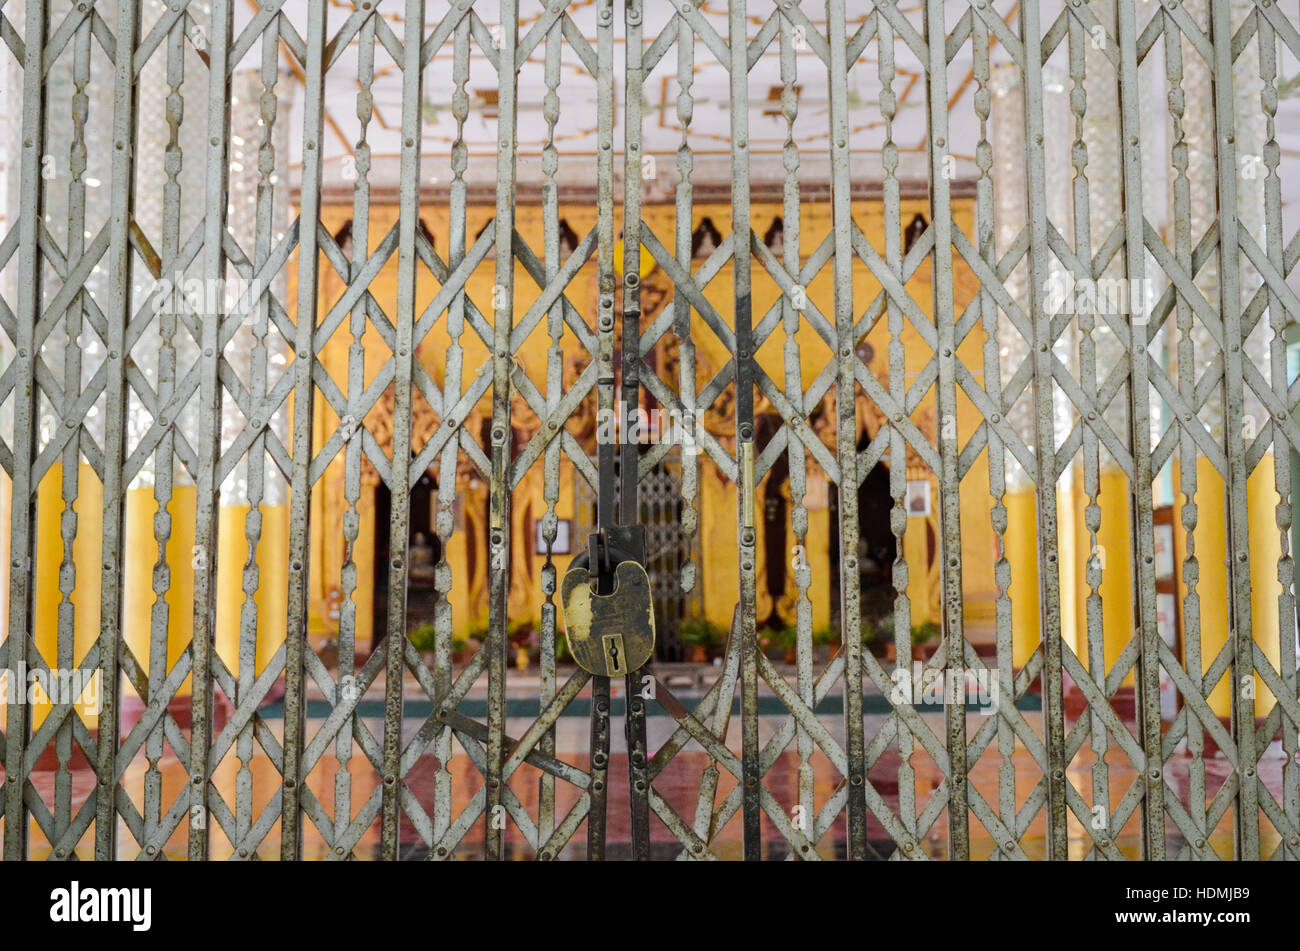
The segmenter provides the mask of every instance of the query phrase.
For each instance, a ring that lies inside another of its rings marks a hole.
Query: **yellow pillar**
[[[12,484],[10,476],[0,467],[0,622],[7,626],[8,612],[8,597],[10,577],[9,572],[11,540]],[[7,730],[7,703],[0,703],[0,730]],[[15,685],[10,684],[9,689],[16,689]]]
[[[830,539],[830,512],[828,507],[808,510],[808,527],[806,555],[810,571],[810,582],[808,594],[812,608],[812,630],[818,630],[830,626],[832,598],[838,597],[838,592],[831,591],[830,578],[830,547],[824,542]],[[816,544],[816,540],[822,540],[823,544]]]
[[[375,530],[374,485],[363,485],[358,503],[358,535],[355,547],[354,556],[357,572],[356,590],[354,596],[356,607],[355,638],[357,646],[368,648],[373,639],[374,613],[374,590]],[[287,533],[287,516],[285,523]]]
[[[1074,516],[1074,503],[1077,481],[1072,479],[1057,494],[1058,554],[1058,577],[1060,605],[1060,622],[1063,642],[1077,652],[1079,639],[1075,613],[1071,608],[1079,602],[1082,589],[1079,583],[1081,578],[1068,567],[1081,561],[1079,554],[1081,542],[1087,535],[1080,535],[1080,526],[1076,526]]]
[[[289,544],[289,513],[287,503],[262,506],[263,516],[262,536],[259,545],[258,557],[261,585],[258,592],[259,626],[255,666],[258,673],[262,672],[285,640],[287,628]]]
[[[473,616],[467,582],[468,562],[468,551],[466,534],[464,530],[454,532],[447,541],[446,558],[452,573],[452,584],[447,596],[452,612],[453,634],[457,637],[466,637],[480,620]],[[575,545],[581,544],[585,550],[585,544],[574,541]]]
[[[72,556],[76,580],[70,598],[73,611],[73,664],[78,667],[99,635],[102,549],[103,496],[102,484],[91,465],[83,461],[78,468],[77,496],[72,506],[77,520]],[[63,465],[56,461],[41,480],[37,489],[36,554],[33,587],[33,630],[36,647],[47,665],[59,668],[58,645],[59,610],[62,599],[59,582],[60,569],[63,559],[63,541],[60,531],[64,508],[62,493]],[[49,709],[49,703],[43,699],[31,707],[32,729],[39,726]],[[79,707],[78,712],[88,727],[97,727],[97,713]]]
[[[1280,669],[1280,645],[1278,633],[1281,629],[1278,599],[1281,589],[1278,577],[1278,561],[1281,556],[1281,541],[1276,522],[1276,512],[1281,500],[1275,489],[1274,456],[1270,454],[1263,457],[1247,481],[1252,622],[1255,639],[1275,670]],[[1255,717],[1266,717],[1274,704],[1274,697],[1257,674],[1255,680]]]
[[[1008,593],[1012,610],[1012,643],[1013,665],[1019,669],[1027,663],[1040,641],[1040,631],[1036,513],[1036,499],[1032,489],[1026,488],[1022,490],[1005,492],[1003,499],[1007,512],[1007,526],[1004,536],[1011,577]]]
[[[710,461],[701,466],[699,514],[702,545],[703,605],[706,618],[726,630],[730,629],[734,609],[738,601],[738,565],[736,554],[739,550],[736,488],[735,484],[719,479]]]
[[[1197,461],[1197,519],[1193,539],[1199,567],[1197,590],[1200,610],[1202,669],[1207,670],[1227,641],[1231,627],[1226,559],[1228,549],[1224,480],[1209,460],[1201,456]],[[1278,596],[1281,590],[1276,567],[1282,551],[1275,517],[1279,498],[1276,492],[1273,455],[1265,456],[1247,480],[1248,532],[1251,585],[1251,616],[1255,639],[1275,669],[1280,661]],[[1178,609],[1186,638],[1185,598],[1188,590],[1183,575],[1183,563],[1187,549],[1186,531],[1180,517],[1175,520],[1175,551],[1179,601]],[[1209,705],[1217,717],[1231,716],[1231,678],[1226,673],[1210,692]],[[1255,716],[1266,716],[1275,700],[1260,678],[1255,676]],[[1175,462],[1174,477],[1177,481],[1180,473]]]
[[[12,482],[7,472],[0,468],[0,619],[7,623],[10,576],[11,544],[12,486]],[[0,712],[0,723],[4,714]],[[0,703],[0,711],[5,707]]]
[[[931,604],[933,591],[929,568],[929,542],[927,536],[927,526],[933,523],[930,517],[913,516],[908,514],[902,540],[903,554],[908,567],[908,583],[906,591],[910,604],[911,624],[915,626],[931,620],[939,620],[931,616]],[[932,485],[931,489],[932,511],[938,511],[938,490]],[[936,524],[936,551],[941,550]]]
[[[1209,459],[1198,456],[1196,471],[1196,522],[1192,536],[1198,569],[1196,589],[1200,615],[1202,674],[1209,668],[1228,638],[1228,588],[1225,562],[1227,545],[1224,481]],[[1180,476],[1180,463],[1175,459],[1173,473],[1175,484],[1181,487],[1174,524],[1176,571],[1178,586],[1178,609],[1185,640],[1187,636],[1186,600],[1188,589],[1184,573],[1184,560],[1188,551],[1187,533],[1182,520],[1185,497]],[[1217,716],[1230,716],[1230,676],[1224,675],[1209,695],[1209,705]]]
[[[126,503],[125,557],[123,598],[124,618],[123,637],[142,667],[148,668],[151,630],[151,614],[155,600],[153,577],[158,545],[154,535],[154,524],[158,509],[152,486],[128,489]],[[196,488],[191,485],[175,486],[166,511],[170,518],[171,533],[166,546],[166,572],[170,577],[170,586],[165,597],[168,613],[167,670],[171,669],[189,643],[193,626],[194,597],[193,572],[196,503]],[[188,696],[192,687],[188,676],[177,691],[177,696]],[[135,694],[128,682],[123,689]]]
[[[219,512],[215,644],[216,653],[235,676],[238,676],[238,656],[240,621],[244,606],[243,577],[248,548],[245,536],[245,520],[251,509],[248,505],[220,506]]]
[[[1128,477],[1121,469],[1103,465],[1100,474],[1100,486],[1097,501],[1100,512],[1097,543],[1102,550],[1097,554],[1101,562],[1101,582],[1099,588],[1101,601],[1104,664],[1108,673],[1134,635],[1135,621],[1132,582],[1133,577],[1131,512]],[[1086,669],[1088,662],[1086,599],[1091,591],[1086,582],[1086,563],[1092,556],[1085,516],[1088,498],[1081,485],[1075,494],[1076,533],[1080,542],[1074,562],[1079,583],[1076,602],[1077,653]],[[1135,682],[1131,671],[1121,685],[1132,687]]]
[[[260,674],[284,640],[287,621],[288,512],[285,504],[259,506],[262,522],[255,555],[258,569],[258,586],[254,596],[257,613],[255,671]],[[248,556],[246,521],[252,509],[247,504],[221,507],[219,518],[219,547],[217,569],[216,649],[225,664],[237,675],[241,617],[246,598],[243,588],[243,575]]]

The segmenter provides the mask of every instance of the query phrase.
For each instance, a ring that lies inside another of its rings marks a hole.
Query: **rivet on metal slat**
[[[514,303],[514,257],[518,72],[514,68],[518,38],[518,0],[501,0],[500,11],[501,24],[498,133],[501,147],[497,155],[496,194],[496,244],[492,354],[492,416],[491,479],[489,502],[492,533],[489,572],[489,658],[487,764],[488,799],[485,820],[485,847],[488,860],[503,858],[504,818],[502,771],[505,731],[505,649],[508,623],[511,505],[509,476],[512,447],[510,433],[512,351],[510,345]]]
[[[1238,159],[1233,134],[1235,111],[1231,16],[1231,3],[1210,3],[1209,31],[1214,55],[1214,109],[1218,139],[1215,151],[1219,209],[1220,312],[1223,323],[1224,355],[1224,435],[1227,451],[1227,507],[1230,640],[1235,640],[1231,670],[1231,703],[1238,772],[1253,767],[1257,760],[1253,694],[1243,697],[1242,681],[1254,678],[1254,645],[1249,558],[1249,523],[1246,448],[1243,432],[1244,402],[1244,363],[1239,344],[1243,341],[1239,228],[1237,212]],[[1236,855],[1241,860],[1260,859],[1259,800],[1256,782],[1241,782],[1236,799]]]
[[[104,505],[102,556],[106,570],[102,573],[99,642],[102,703],[99,715],[96,766],[99,781],[97,789],[95,855],[99,861],[116,858],[116,786],[120,693],[118,667],[122,593],[123,527],[125,486],[123,477],[127,404],[124,360],[108,360],[110,379],[106,385],[103,491]],[[134,148],[113,152],[109,266],[111,285],[106,348],[111,352],[125,352],[126,325],[130,315],[131,262],[130,225]],[[130,58],[120,58],[115,67],[114,137],[121,140],[132,139],[136,125],[136,91]],[[134,49],[139,22],[139,5],[123,4],[118,6],[115,34],[121,49]]]
[[[303,737],[306,707],[305,700],[304,651],[308,650],[308,598],[310,539],[311,468],[313,444],[314,371],[320,250],[317,226],[321,208],[321,161],[318,149],[304,154],[300,195],[300,244],[293,373],[293,422],[289,536],[290,568],[285,660],[283,783],[281,807],[281,859],[290,860],[301,858],[302,840]],[[303,137],[308,142],[318,139],[323,132],[324,54],[328,4],[312,3],[309,8],[304,86]]]
[[[1036,289],[1046,286],[1049,270],[1046,224],[1046,190],[1044,150],[1042,143],[1043,123],[1041,37],[1038,4],[1023,4],[1020,9],[1021,39],[1024,51],[1023,87],[1027,154],[1025,183],[1028,190],[1030,245],[1030,304],[1034,341],[1035,460],[1037,467],[1037,518],[1040,552],[1058,551],[1056,464],[1052,396],[1051,318]],[[1044,685],[1043,692],[1048,769],[1047,794],[1048,857],[1054,861],[1068,858],[1068,837],[1065,768],[1066,764],[1060,583],[1058,570],[1039,571],[1041,632],[1044,661]]]
[[[404,39],[402,63],[402,135],[406,143],[400,157],[401,181],[399,200],[397,313],[395,324],[393,450],[390,472],[389,583],[385,640],[385,685],[382,772],[384,776],[380,848],[382,860],[395,861],[398,857],[398,831],[402,783],[401,764],[404,677],[408,644],[406,633],[408,570],[407,563],[411,493],[412,387],[417,268],[416,238],[419,232],[420,134],[423,110],[421,78],[425,11],[425,0],[406,0],[404,11]]]
[[[208,859],[210,832],[208,803],[209,755],[213,738],[213,664],[218,533],[217,496],[220,488],[216,470],[221,440],[220,414],[222,400],[220,339],[226,316],[224,300],[213,294],[200,320],[202,356],[200,363],[198,457],[194,545],[194,619],[191,651],[193,664],[190,753],[189,856],[191,861]],[[229,115],[227,66],[233,18],[233,0],[217,0],[213,3],[208,58],[208,131],[211,138],[206,152],[202,265],[204,280],[224,283],[226,263],[227,155]]]

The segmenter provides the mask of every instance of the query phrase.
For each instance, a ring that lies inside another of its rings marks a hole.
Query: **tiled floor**
[[[357,745],[353,747],[343,782],[336,781],[337,745],[332,743],[307,781],[327,816],[343,794],[349,797],[348,819],[362,814],[368,802],[377,807],[377,775]],[[693,823],[701,777],[712,758],[691,742],[655,777],[654,788],[687,824]],[[613,722],[608,817],[608,855],[626,855],[628,839],[626,757],[620,721]],[[769,770],[764,783],[787,814],[798,802],[798,756],[792,742]],[[484,781],[468,755],[457,745],[448,766],[452,778],[453,816],[461,813]],[[580,768],[586,767],[589,724],[585,716],[564,716],[557,727],[557,755]],[[247,765],[257,814],[278,800],[279,774],[259,747]],[[899,811],[900,758],[892,746],[870,770],[870,781],[892,811]],[[970,776],[976,792],[997,811],[1000,757],[995,744],[970,765]],[[922,813],[942,780],[942,772],[924,751],[911,756],[915,810]],[[406,783],[423,808],[432,816],[437,760],[427,751],[412,767]],[[1112,811],[1138,777],[1127,758],[1112,746],[1105,763]],[[1029,751],[1018,743],[1012,758],[1016,778],[1014,801],[1019,810],[1042,776]],[[842,778],[819,750],[810,759],[816,807],[820,810]],[[532,817],[537,817],[540,772],[526,764],[510,779],[510,787]],[[184,786],[186,771],[169,750],[158,764],[164,807],[169,807]],[[713,837],[714,852],[725,859],[741,856],[741,821],[738,809]],[[1086,744],[1069,768],[1069,778],[1085,801],[1092,801],[1094,758]],[[214,783],[231,809],[241,765],[232,749],[215,770]],[[928,828],[916,830],[927,855],[946,856],[946,811],[939,810]],[[1181,754],[1166,764],[1167,795],[1186,800],[1190,758]],[[122,786],[138,810],[142,806],[147,762],[140,755],[127,767]],[[830,859],[844,854],[845,821],[842,814],[817,843],[818,854]],[[661,748],[676,724],[652,703],[649,724],[650,750]],[[680,850],[669,828],[652,816],[652,844],[656,857],[674,857]],[[305,821],[304,857],[332,858],[321,830],[310,816]],[[1041,809],[1020,840],[1021,847],[1030,858],[1043,856],[1044,819]],[[455,850],[457,857],[473,858],[482,856],[484,822],[476,820]],[[985,858],[996,850],[996,842],[973,815],[970,822],[972,857]],[[93,774],[79,769],[72,774],[71,797],[74,816],[94,788]],[[428,848],[405,816],[400,833],[404,858],[423,858]],[[1115,838],[1117,847],[1131,858],[1140,853],[1137,811]],[[1259,775],[1279,800],[1283,759],[1280,754],[1264,757]],[[1226,759],[1205,760],[1208,801],[1231,773]],[[1233,854],[1230,810],[1208,838],[1221,857]],[[892,841],[875,815],[868,814],[868,838],[881,858],[893,851]],[[378,857],[378,819],[367,827],[352,854],[360,860]],[[766,814],[763,836],[769,858],[784,857],[786,845]],[[507,824],[506,849],[512,857],[531,858],[533,853],[517,828]],[[212,858],[229,858],[234,851],[216,818],[212,818]],[[576,789],[563,781],[556,781],[557,822],[579,797]],[[34,774],[35,791],[49,807],[55,802],[55,773]],[[1071,816],[1071,856],[1083,858],[1089,842],[1082,824]],[[181,821],[164,851],[168,858],[184,858],[187,826]],[[786,719],[781,714],[760,715],[760,738],[764,744]],[[561,858],[582,858],[585,850],[585,832],[581,825]],[[279,821],[256,852],[266,858],[278,855]],[[139,849],[124,823],[119,831],[120,854],[133,858]],[[33,823],[31,856],[44,859],[51,849]],[[887,727],[886,713],[870,713],[866,725],[869,739]],[[839,743],[843,743],[843,718],[836,714],[821,717]],[[736,783],[723,767],[715,801],[720,804]],[[527,717],[510,717],[506,733],[519,736],[531,722]],[[1171,820],[1167,825],[1171,856],[1182,846],[1181,833]],[[1264,855],[1277,846],[1270,822],[1262,820]],[[940,737],[944,730],[942,713],[924,713],[923,720]],[[740,750],[740,717],[732,717],[728,746]],[[403,729],[408,743],[424,719],[409,714]],[[76,851],[87,858],[93,854],[93,831],[84,836]],[[1041,714],[1032,710],[1023,712],[1032,729],[1041,735]],[[366,717],[361,721],[377,738],[383,721]],[[984,723],[981,715],[967,717],[971,736]],[[307,731],[308,743],[323,721],[311,718]],[[282,721],[267,720],[279,738]]]

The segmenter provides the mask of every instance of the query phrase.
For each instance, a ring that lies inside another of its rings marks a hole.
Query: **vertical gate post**
[[[448,267],[452,272],[462,264],[466,253],[466,207],[467,189],[464,174],[468,159],[464,131],[469,108],[467,85],[469,79],[470,17],[466,15],[459,17],[454,30],[452,79],[454,90],[451,101],[457,132],[451,151],[452,180],[449,188]],[[439,467],[439,503],[438,526],[442,562],[446,563],[448,546],[455,527],[454,507],[458,488],[456,477],[460,438],[466,435],[463,431],[446,442]],[[451,343],[448,353],[443,388],[444,406],[451,407],[460,396],[462,388],[463,349],[460,340],[464,331],[467,299],[463,282],[448,306],[447,330]],[[452,782],[449,766],[454,740],[450,727],[439,730],[434,749],[439,765],[434,781],[433,841],[441,841],[451,824]],[[439,592],[445,608],[437,614],[438,637],[445,640],[445,649],[440,643],[439,651],[449,651],[451,646],[450,573],[448,569],[447,590]],[[440,689],[450,689],[450,670],[438,675]],[[440,847],[436,853],[444,856],[448,850]]]
[[[622,398],[626,419],[624,433],[635,433],[639,425],[641,304],[640,290],[642,154],[641,149],[643,77],[642,0],[625,0],[625,86],[622,323]],[[649,828],[647,752],[645,745],[646,700],[638,695],[645,666],[632,671],[626,679],[625,731],[627,740],[629,794],[633,859],[640,861],[649,860]],[[620,484],[620,522],[630,524],[640,521],[639,491],[640,463],[640,442],[626,437],[621,443]]]
[[[1235,105],[1234,100],[1231,4],[1216,0],[1210,3],[1210,37],[1214,53],[1213,86],[1219,241],[1220,299],[1224,347],[1224,435],[1227,453],[1227,543],[1230,640],[1233,645],[1230,692],[1239,785],[1236,806],[1236,858],[1246,860],[1260,859],[1258,796],[1256,785],[1256,751],[1253,697],[1243,697],[1243,680],[1254,676],[1254,650],[1249,553],[1249,516],[1247,496],[1248,462],[1243,428],[1244,402],[1243,332],[1237,210],[1237,182],[1238,168],[1234,130]]]
[[[134,194],[136,137],[136,76],[134,56],[141,4],[118,1],[115,34],[118,54],[115,62],[111,208],[108,270],[110,281],[106,344],[109,379],[106,388],[106,413],[103,484],[102,575],[99,647],[101,706],[99,715],[95,770],[97,775],[95,858],[104,861],[116,858],[116,768],[120,707],[119,645],[122,641],[122,590],[124,550],[125,490],[124,475],[127,402],[126,379],[126,327],[131,313],[132,257],[130,233]]]
[[[189,859],[194,861],[207,860],[209,847],[208,799],[209,753],[212,742],[213,675],[211,667],[214,644],[217,544],[217,510],[220,487],[217,472],[221,438],[221,332],[226,304],[221,294],[204,294],[208,299],[200,312],[201,335],[198,454],[194,548],[194,619],[191,647],[193,666],[191,703]],[[208,105],[202,274],[205,281],[220,282],[224,278],[226,263],[224,244],[226,229],[229,105],[229,76],[227,66],[233,15],[233,0],[218,0],[213,4],[209,50]]]
[[[217,579],[217,496],[222,489],[217,477],[217,460],[221,450],[221,327],[225,320],[225,301],[220,294],[208,294],[200,313],[198,472],[195,481],[194,568],[194,631],[189,644],[195,671],[192,675],[190,735],[190,861],[202,861],[208,858],[208,777],[211,770],[207,755],[212,746],[212,659]],[[226,176],[230,118],[230,76],[226,68],[234,10],[230,0],[218,0],[212,6],[212,35],[208,50],[208,132],[203,203],[203,279],[218,287],[226,275]]]
[[[790,407],[787,453],[788,482],[791,504],[792,554],[808,551],[807,456],[803,437],[793,424],[806,418],[803,384],[803,366],[799,337],[802,314],[788,293],[781,299],[785,395]],[[800,253],[801,217],[798,171],[801,159],[794,128],[798,114],[798,64],[795,23],[786,15],[781,20],[780,51],[781,111],[786,131],[782,151],[785,173],[781,219],[782,266],[793,281],[802,286],[804,279]],[[795,607],[797,639],[796,682],[800,700],[811,708],[815,705],[812,630],[811,571],[803,554],[792,562],[796,584]],[[796,730],[797,772],[797,802],[805,817],[815,815],[815,774],[811,759],[816,745],[810,733],[801,722]],[[814,840],[816,831],[809,822],[803,829]]]
[[[614,108],[613,0],[599,0],[597,19],[597,332],[597,418],[612,419],[615,407],[614,330],[614,223],[613,142]],[[589,798],[587,860],[604,859],[605,848],[610,691],[609,678],[597,676],[592,679],[592,720]],[[614,475],[616,447],[611,439],[598,437],[598,487],[597,520],[599,529],[611,528],[615,523]]]
[[[1285,687],[1284,697],[1276,698],[1279,704],[1287,698],[1300,698],[1297,663],[1295,568],[1292,535],[1294,495],[1292,489],[1292,454],[1296,448],[1287,435],[1282,418],[1275,418],[1273,447],[1275,487],[1279,497],[1275,518],[1281,541],[1278,577],[1281,587],[1279,594],[1279,640],[1280,678]],[[1268,172],[1265,181],[1265,241],[1269,264],[1278,275],[1285,274],[1281,186],[1278,170],[1282,154],[1277,139],[1278,79],[1277,34],[1268,16],[1260,16],[1258,33],[1261,79],[1263,83],[1262,100],[1266,117],[1266,139],[1261,158]],[[1285,333],[1290,321],[1300,318],[1300,313],[1289,311],[1275,288],[1270,288],[1268,307],[1273,338],[1270,342],[1270,372],[1274,397],[1278,406],[1290,406]],[[1300,829],[1300,756],[1297,752],[1299,722],[1282,717],[1283,754],[1290,760],[1283,770],[1283,808],[1294,829]],[[1300,859],[1300,840],[1290,835],[1279,846],[1282,859]]]
[[[363,438],[360,433],[348,433],[343,452],[343,493],[346,509],[342,518],[343,558],[340,568],[340,605],[338,629],[338,659],[334,697],[336,703],[347,699],[348,687],[356,678],[359,594],[364,594],[364,583],[359,577],[358,543],[362,532],[361,502],[362,492]],[[356,110],[361,129],[354,148],[357,175],[353,186],[351,246],[347,279],[350,284],[362,280],[371,254],[371,149],[368,138],[374,113],[373,95],[376,24],[379,18],[377,13],[368,17],[358,32]],[[363,299],[355,304],[348,318],[349,345],[346,374],[346,416],[355,421],[365,419],[366,410],[363,401],[366,356],[364,340],[373,304]],[[337,767],[335,776],[333,809],[337,831],[353,813],[353,779],[350,766],[354,752],[356,720],[349,716],[339,730],[335,740]],[[371,594],[367,604],[373,613],[373,573]]]
[[[35,481],[33,471],[36,452],[36,369],[38,350],[35,332],[40,309],[42,261],[39,246],[43,184],[41,170],[45,131],[45,91],[42,68],[46,33],[46,0],[26,0],[21,136],[19,231],[19,281],[16,317],[15,363],[14,450],[10,544],[10,581],[6,660],[9,685],[18,684],[31,636],[32,586],[35,569]],[[27,778],[25,763],[30,711],[22,691],[11,689],[6,718],[4,856],[5,860],[25,860],[28,841],[24,794]]]
[[[742,745],[744,858],[751,861],[761,858],[760,823],[761,784],[757,714],[756,551],[754,464],[755,445],[754,418],[751,261],[748,129],[748,78],[747,5],[745,0],[733,0],[728,4],[729,28],[728,36],[730,93],[729,97],[732,218],[736,393],[735,407],[737,463],[739,562],[739,599],[742,653]]]
[[[1055,456],[1052,387],[1051,319],[1040,293],[1049,276],[1042,85],[1041,29],[1037,3],[1024,3],[1019,10],[1023,50],[1027,201],[1030,237],[1030,285],[1029,300],[1033,331],[1035,426],[1036,498],[1039,559],[1041,637],[1044,657],[1043,695],[1047,760],[1047,791],[1048,859],[1063,860],[1068,858],[1066,751],[1064,723],[1062,639],[1056,485],[1057,469]]]
[[[1163,759],[1159,693],[1159,632],[1157,628],[1152,487],[1147,295],[1143,290],[1135,310],[1131,293],[1128,348],[1131,372],[1129,383],[1131,445],[1134,465],[1130,481],[1130,503],[1133,510],[1136,598],[1141,645],[1137,688],[1139,727],[1146,763],[1142,764],[1145,799],[1142,810],[1143,856],[1156,861],[1165,859]],[[1120,130],[1122,152],[1126,274],[1130,288],[1145,286],[1145,254],[1142,191],[1136,13],[1133,0],[1118,0]]]
[[[393,435],[390,489],[391,502],[389,532],[390,572],[385,637],[385,685],[382,784],[381,858],[392,862],[398,858],[402,784],[401,765],[404,676],[407,647],[406,624],[411,473],[412,387],[416,298],[416,239],[419,227],[419,201],[422,99],[422,53],[425,11],[424,0],[405,0],[402,55],[402,90],[397,307],[395,326]]]
[[[304,85],[303,164],[301,183],[297,304],[295,314],[292,471],[291,481],[288,627],[285,648],[284,744],[281,834],[281,858],[293,861],[301,856],[302,764],[305,705],[304,653],[308,648],[308,589],[310,574],[310,537],[311,463],[313,451],[313,422],[315,347],[318,284],[321,151],[323,127],[324,55],[328,3],[312,2],[309,7]]]
[[[512,532],[511,513],[510,459],[512,448],[511,403],[511,370],[514,362],[509,340],[513,326],[514,212],[516,186],[517,65],[515,60],[518,37],[518,0],[500,0],[501,40],[498,56],[499,102],[495,231],[495,282],[493,290],[493,325],[490,520],[489,661],[488,709],[486,850],[488,859],[502,858],[503,823],[494,820],[503,809],[502,770],[505,722],[505,681],[504,654],[507,635]]]
[[[834,241],[834,318],[837,370],[836,397],[836,458],[839,471],[839,507],[841,639],[845,656],[844,679],[844,708],[848,772],[848,858],[862,861],[867,857],[865,737],[863,731],[863,677],[860,626],[860,578],[857,559],[859,530],[857,494],[858,484],[854,328],[852,217],[848,106],[846,14],[844,0],[827,0],[830,106],[831,192]]]
[[[930,169],[931,226],[934,230],[933,295],[937,338],[938,390],[937,394],[939,459],[941,465],[939,492],[943,561],[941,567],[947,683],[964,685],[961,697],[945,692],[949,796],[948,815],[950,855],[957,860],[969,859],[969,833],[964,656],[965,651],[961,558],[960,467],[956,399],[956,321],[953,292],[952,219],[946,157],[949,151],[947,62],[944,0],[926,0],[925,23],[929,58],[927,66],[928,133]]]

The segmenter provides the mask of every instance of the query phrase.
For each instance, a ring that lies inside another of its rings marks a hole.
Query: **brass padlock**
[[[649,577],[644,567],[634,561],[622,561],[615,567],[613,593],[601,596],[592,591],[588,569],[584,567],[571,568],[563,577],[560,594],[563,608],[565,633],[569,649],[577,664],[594,675],[607,677],[624,676],[640,668],[653,654],[655,634],[654,616]]]

